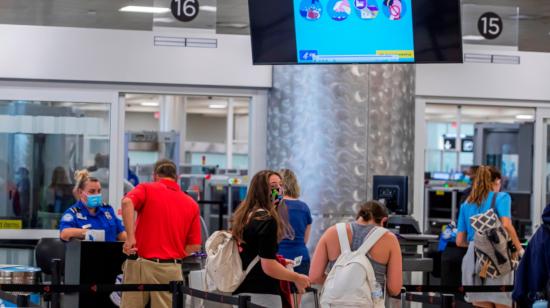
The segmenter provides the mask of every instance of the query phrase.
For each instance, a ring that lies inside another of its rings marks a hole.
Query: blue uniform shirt
[[[79,200],[79,201],[65,211],[61,219],[59,227],[60,231],[64,230],[66,228],[83,228],[84,225],[88,229],[105,230],[105,241],[112,242],[117,241],[117,235],[125,230],[120,219],[115,214],[113,208],[109,205],[104,205],[96,208],[96,212],[94,216],[89,212],[87,207]]]
[[[483,213],[487,211],[491,208],[491,204],[494,192],[489,192],[488,197],[484,200],[480,206],[472,203],[464,202],[461,206],[458,219],[457,232],[467,232],[467,237],[469,243],[474,240],[475,231],[470,224],[470,217],[479,214]],[[504,192],[500,192],[502,193],[498,193],[495,202],[496,213],[500,219],[500,217],[506,217],[511,219],[511,198],[509,194]]]

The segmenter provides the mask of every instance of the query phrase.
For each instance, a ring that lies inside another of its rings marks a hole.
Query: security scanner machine
[[[153,166],[157,160],[165,158],[173,161],[179,167],[180,149],[180,133],[175,131],[169,132],[143,131],[141,132],[126,132],[125,137],[125,166],[124,170],[125,174],[125,178],[134,183],[135,179],[131,176],[135,175],[139,182],[145,182],[152,181]]]
[[[228,228],[231,215],[246,196],[247,190],[248,174],[247,170],[237,169],[223,169],[216,166],[184,166],[179,168],[189,173],[180,174],[179,181],[181,189],[196,200],[200,207],[201,211],[201,216],[203,217],[209,234],[215,231]]]
[[[247,191],[247,176],[224,174],[226,175],[213,175],[206,183],[205,200],[215,201],[219,201],[219,206],[212,206],[213,203],[204,205],[204,216],[210,233],[222,229],[227,229],[232,215],[241,202],[245,199]]]
[[[428,178],[424,193],[424,223],[423,230],[428,233],[433,234],[439,234],[443,226],[456,222],[461,204],[467,196],[462,193],[467,187],[464,173],[460,172],[447,173],[443,172],[435,172],[426,175]]]

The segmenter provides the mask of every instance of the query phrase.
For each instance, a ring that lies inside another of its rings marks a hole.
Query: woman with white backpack
[[[296,273],[286,268],[277,261],[276,256],[278,249],[278,243],[284,238],[292,235],[292,229],[288,222],[288,212],[281,201],[283,196],[281,184],[281,176],[276,172],[269,170],[259,172],[252,178],[246,198],[239,206],[232,219],[231,232],[239,244],[239,252],[242,262],[243,271],[251,264],[256,262],[234,294],[251,296],[252,303],[267,307],[277,308],[282,306],[280,287],[280,280],[293,282],[301,293],[310,285],[308,276]]]
[[[402,286],[402,259],[401,250],[396,236],[383,227],[388,218],[388,212],[385,206],[377,201],[369,201],[361,206],[354,223],[338,224],[327,229],[319,241],[312,258],[310,270],[310,278],[312,283],[324,285],[321,295],[321,303],[323,307],[355,306],[360,307],[384,307],[383,301],[386,293],[393,296],[400,294]]]

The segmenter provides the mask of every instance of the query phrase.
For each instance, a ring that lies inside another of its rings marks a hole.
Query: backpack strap
[[[258,256],[256,256],[249,264],[246,269],[244,273],[244,274],[246,277],[253,268],[260,260],[260,257]]]
[[[388,230],[382,227],[374,227],[367,235],[363,243],[358,249],[358,251],[362,252],[360,253],[366,255],[370,250],[378,241]]]
[[[338,235],[339,242],[341,251],[341,254],[351,252],[351,248],[349,242],[348,235],[347,237],[346,223],[338,223],[337,225],[336,223],[336,228]]]
[[[498,193],[499,192],[493,192],[493,194],[491,202],[491,207],[489,208],[493,209],[493,210],[497,216],[498,217],[499,215],[496,208],[496,201]]]

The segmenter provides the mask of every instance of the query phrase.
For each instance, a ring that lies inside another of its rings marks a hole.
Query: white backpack
[[[232,293],[237,289],[244,280],[247,275],[258,262],[260,258],[257,256],[251,262],[245,271],[242,270],[242,263],[238,248],[237,241],[230,232],[224,231],[215,231],[207,240],[205,246],[207,255],[205,268],[206,273],[205,277],[206,291],[212,292],[212,291]]]
[[[321,295],[321,305],[323,308],[334,307],[359,307],[380,308],[385,307],[385,299],[381,292],[385,294],[384,290],[385,286],[380,286],[376,281],[373,267],[366,255],[372,247],[388,230],[381,227],[376,227],[371,230],[367,236],[363,244],[355,251],[351,251],[346,229],[346,223],[340,223],[336,225],[341,251],[341,253],[328,275],[323,287]]]

